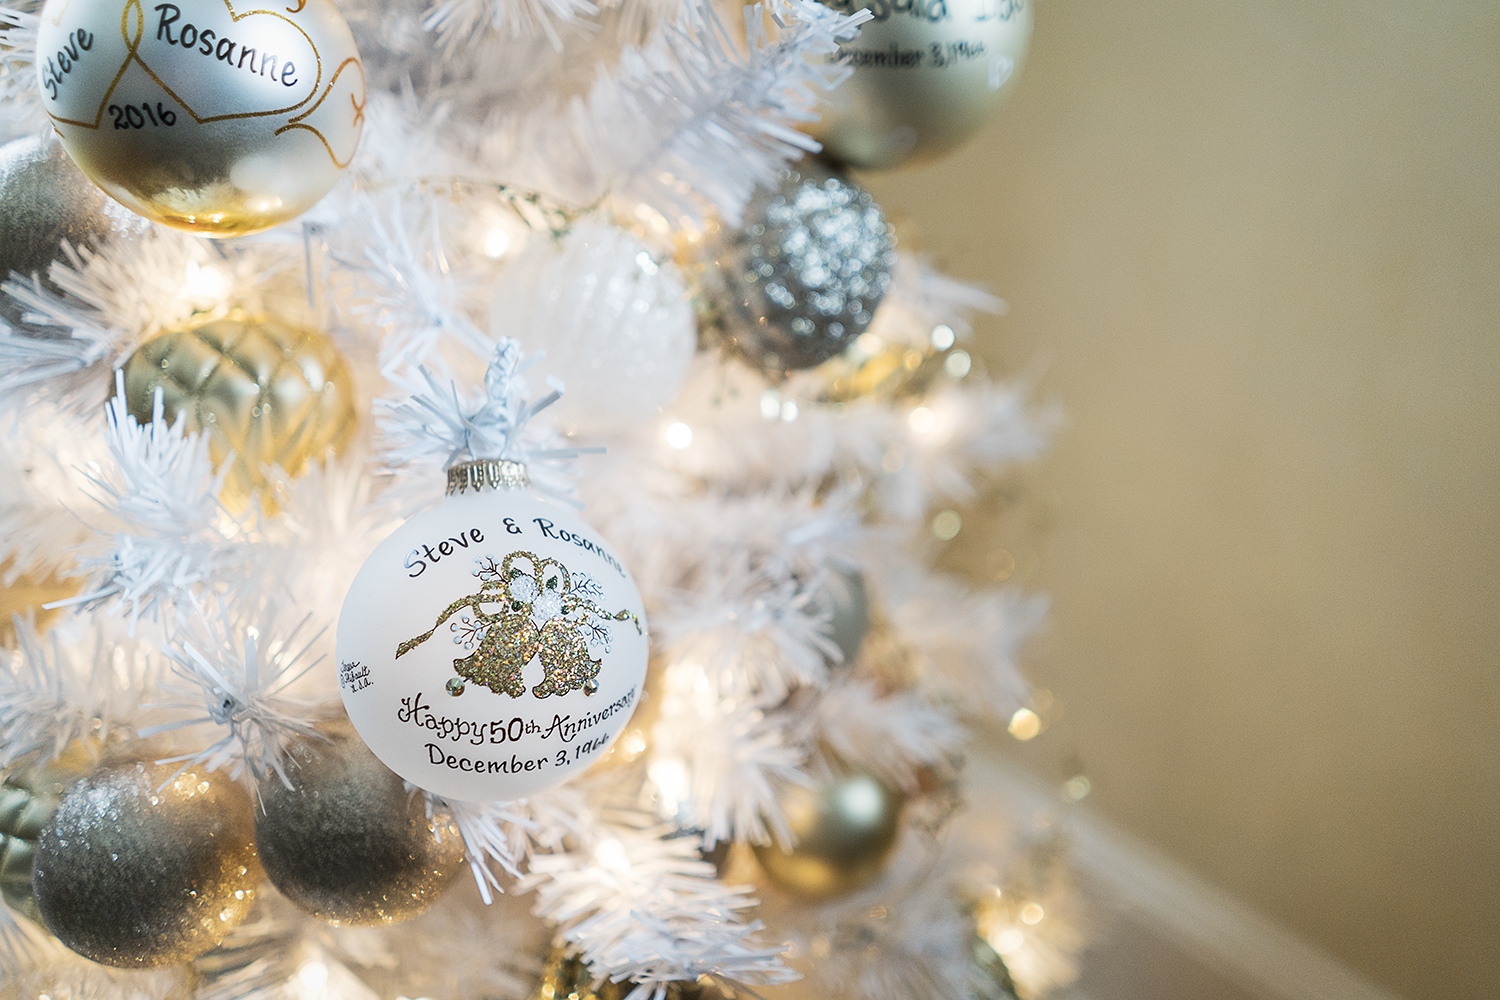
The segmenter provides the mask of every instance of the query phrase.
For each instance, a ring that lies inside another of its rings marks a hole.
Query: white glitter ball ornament
[[[593,430],[648,419],[676,397],[696,347],[696,325],[683,278],[674,263],[656,260],[644,243],[622,229],[584,220],[573,227],[561,240],[535,239],[504,270],[492,298],[490,326],[495,337],[515,337],[530,351],[545,351],[548,369],[563,380],[568,390],[552,412],[561,423]]]
[[[351,721],[365,742],[387,767],[413,784],[451,800],[515,800],[559,784],[596,761],[623,729],[640,697],[650,645],[639,591],[618,557],[592,528],[571,512],[536,498],[527,491],[524,466],[482,459],[449,469],[449,494],[439,506],[411,519],[377,547],[355,578],[339,619],[336,648],[341,692]]]
[[[140,215],[170,226],[214,237],[256,232],[299,215],[327,193],[353,156],[364,124],[365,80],[353,37],[333,0],[293,0],[263,8],[236,7],[228,0],[178,0],[153,4],[139,0],[48,0],[41,14],[35,63],[43,104],[72,159],[106,193]]]

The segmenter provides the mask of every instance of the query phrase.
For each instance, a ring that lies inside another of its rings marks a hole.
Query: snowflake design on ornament
[[[602,644],[609,652],[609,622],[631,620],[641,634],[640,620],[626,609],[611,614],[590,598],[603,595],[600,586],[585,574],[572,575],[558,560],[517,549],[498,561],[492,556],[482,557],[474,575],[481,583],[478,591],[455,600],[441,613],[432,629],[397,646],[398,659],[430,638],[447,621],[455,642],[470,655],[452,660],[458,678],[480,684],[497,693],[520,697],[527,691],[522,671],[538,657],[544,670],[542,680],[530,690],[539,699],[580,689],[587,695],[594,694],[602,661],[590,655],[590,647]],[[450,682],[449,691],[458,696],[464,689],[461,683]],[[452,620],[454,615],[467,608],[471,612]]]

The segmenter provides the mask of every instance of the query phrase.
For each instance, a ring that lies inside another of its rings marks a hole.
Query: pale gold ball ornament
[[[824,144],[825,155],[852,168],[883,169],[920,163],[941,156],[969,138],[992,116],[1014,87],[1026,57],[1033,28],[1033,0],[910,0],[904,4],[886,0],[824,0],[830,6],[848,12],[869,9],[873,16],[856,38],[842,44],[831,60],[852,69],[852,75],[828,94],[820,121],[808,130]]]
[[[330,190],[354,155],[362,129],[366,99],[363,69],[352,35],[333,0],[299,0],[258,9],[238,9],[227,0],[175,0],[160,4],[135,0],[48,0],[41,13],[35,66],[43,104],[72,159],[105,192],[137,214],[172,227],[211,236],[233,236],[261,230],[300,215]]]
[[[290,476],[300,475],[309,464],[341,451],[353,435],[356,420],[352,379],[347,364],[330,338],[319,331],[293,326],[270,317],[233,313],[227,317],[161,333],[142,344],[123,366],[126,401],[131,414],[144,423],[151,419],[155,390],[163,389],[165,417],[170,422],[184,413],[188,432],[208,431],[212,456],[217,464],[232,452],[236,458],[225,483],[224,499],[233,506],[243,505],[257,490],[268,505],[272,502],[262,467],[277,464]]]
[[[36,904],[44,923],[68,948],[100,964],[131,969],[183,963],[217,946],[250,910],[261,875],[255,852],[249,795],[221,774],[191,767],[174,778],[173,766],[127,762],[108,764],[69,788],[37,839],[33,875]]]
[[[875,776],[861,771],[840,775],[820,788],[792,786],[780,800],[792,832],[798,837],[796,845],[788,852],[773,844],[754,846],[755,856],[771,881],[783,890],[808,900],[826,899],[856,891],[878,880],[897,838],[904,794]]]
[[[440,812],[429,819],[422,794],[406,791],[403,780],[380,762],[345,721],[323,727],[324,739],[308,739],[294,746],[286,769],[291,789],[271,772],[259,783],[262,806],[255,814],[255,837],[267,875],[280,892],[300,909],[320,919],[340,925],[370,925],[396,923],[426,911],[466,864],[461,838],[450,816]]]

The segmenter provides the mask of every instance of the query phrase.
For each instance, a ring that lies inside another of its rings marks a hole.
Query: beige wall
[[[1032,580],[1055,595],[1051,634],[1035,648],[1031,670],[1066,709],[1052,729],[1022,751],[1049,778],[1076,751],[1095,783],[1094,807],[1410,999],[1500,997],[1500,78],[1500,5],[1488,0],[1433,4],[1371,0],[1216,2],[1049,0],[1039,6],[1033,55],[1017,93],[988,132],[957,155],[927,170],[866,178],[885,205],[919,224],[922,243],[951,271],[989,283],[1012,303],[1011,316],[987,327],[981,353],[999,367],[1045,362],[1040,389],[1064,402],[1070,421],[1001,535],[1041,554]]]

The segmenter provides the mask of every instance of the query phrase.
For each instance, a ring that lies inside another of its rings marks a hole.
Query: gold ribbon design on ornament
[[[596,692],[601,661],[591,658],[586,631],[614,621],[633,621],[639,634],[643,631],[637,617],[626,609],[612,614],[581,594],[561,562],[519,549],[508,554],[500,564],[488,555],[474,574],[482,583],[478,591],[455,600],[439,615],[432,629],[397,645],[397,659],[429,640],[440,626],[466,607],[472,612],[449,625],[459,645],[478,645],[470,655],[452,660],[458,677],[514,697],[521,697],[527,689],[521,671],[539,656],[544,672],[542,680],[530,690],[540,699],[581,689],[587,696]],[[494,612],[484,610],[484,606],[499,606]]]

